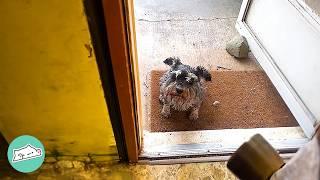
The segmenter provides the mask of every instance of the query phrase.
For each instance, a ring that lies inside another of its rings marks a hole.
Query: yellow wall
[[[115,143],[98,73],[95,57],[88,57],[89,52],[85,46],[92,46],[83,7],[82,0],[0,0],[0,7],[0,114],[0,130],[9,142],[19,135],[26,134],[35,136],[43,142],[48,153],[57,153],[65,155],[106,154],[116,154]]]

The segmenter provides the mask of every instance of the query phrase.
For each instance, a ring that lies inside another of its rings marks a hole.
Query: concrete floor
[[[8,145],[0,135],[0,179],[11,180],[56,180],[54,179],[63,180],[96,180],[100,179],[121,180],[179,180],[191,179],[216,180],[234,180],[237,178],[226,168],[226,162],[198,163],[163,165],[130,164],[107,160],[101,161],[103,159],[110,159],[107,157],[101,157],[99,161],[95,161],[91,158],[85,158],[81,161],[77,160],[77,157],[73,157],[69,156],[65,157],[61,156],[57,157],[46,157],[45,162],[38,171],[28,174],[19,173],[11,167],[7,159],[7,149]]]
[[[141,83],[143,111],[144,116],[143,121],[144,129],[149,130],[150,125],[149,121],[150,97],[150,71],[168,69],[167,65],[163,64],[163,60],[172,56],[180,57],[182,62],[192,66],[201,65],[206,67],[212,70],[216,69],[217,65],[232,69],[233,71],[244,70],[255,70],[260,69],[251,53],[248,59],[237,60],[228,54],[225,50],[225,45],[237,32],[234,26],[241,6],[241,0],[178,0],[174,1],[166,0],[135,0],[136,33],[138,52],[138,60]]]
[[[67,180],[71,180],[75,179],[82,180],[102,179],[119,180],[183,180],[187,179],[194,180],[192,179],[211,180],[233,180],[237,179],[231,172],[226,169],[226,163],[222,162],[210,163],[194,163],[186,164],[164,165],[159,165],[127,164],[107,162],[103,163],[87,163],[76,161],[60,161],[53,163],[44,163],[41,168],[35,172],[30,174],[25,174],[19,173],[11,169],[4,169],[0,159],[0,179],[6,179],[10,180],[21,179],[52,180],[56,179]]]

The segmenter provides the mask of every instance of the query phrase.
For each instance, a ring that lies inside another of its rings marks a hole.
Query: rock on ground
[[[249,47],[246,38],[240,35],[236,35],[232,40],[227,43],[226,48],[227,52],[231,55],[237,58],[244,58],[248,57]]]

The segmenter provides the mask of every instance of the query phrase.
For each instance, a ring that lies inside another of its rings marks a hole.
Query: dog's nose
[[[184,91],[182,89],[178,88],[176,88],[176,92],[179,94],[180,94]]]

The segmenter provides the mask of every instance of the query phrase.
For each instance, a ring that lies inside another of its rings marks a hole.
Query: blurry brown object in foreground
[[[259,134],[255,134],[250,140],[239,147],[238,149],[228,161],[227,166],[233,173],[241,179],[246,180],[265,180],[270,178],[274,172],[275,172],[284,165],[284,161],[282,159],[269,143]]]
[[[261,135],[257,135],[253,136],[250,140],[242,145],[233,155],[228,162],[227,167],[237,176],[241,179],[246,180],[268,180],[266,179],[275,180],[320,180],[320,125],[318,125],[315,135],[310,142],[309,142],[296,153],[293,158],[288,161],[288,163],[284,164],[283,161],[275,150],[271,146]]]

